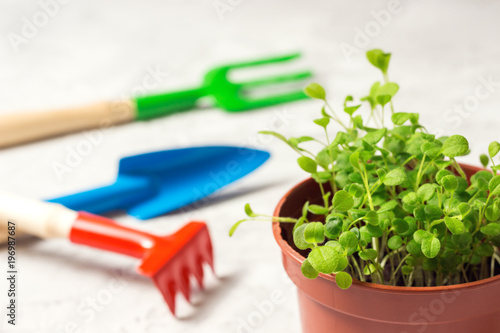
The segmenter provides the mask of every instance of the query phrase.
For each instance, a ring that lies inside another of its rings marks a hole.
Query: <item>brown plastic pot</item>
[[[305,258],[293,244],[292,230],[293,226],[289,223],[273,223],[273,234],[282,251],[282,258],[285,270],[297,287],[303,333],[333,332],[350,333],[408,333],[413,332],[424,333],[441,333],[500,332],[500,275],[479,281],[457,285],[436,287],[404,287],[388,286],[354,280],[352,286],[346,290],[342,290],[336,286],[334,275],[320,274],[314,281],[303,276],[300,269],[302,263]],[[311,178],[298,184],[283,197],[276,208],[274,215],[285,217],[300,217],[303,204],[307,201],[314,203],[321,203],[321,195],[317,183]],[[466,165],[461,165],[469,176],[482,169]]]

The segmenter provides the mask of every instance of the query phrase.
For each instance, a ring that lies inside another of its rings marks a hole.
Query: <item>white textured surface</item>
[[[158,91],[195,85],[204,71],[215,63],[300,50],[306,54],[301,64],[317,70],[317,80],[326,86],[334,104],[340,105],[345,95],[363,96],[379,74],[367,64],[362,54],[367,48],[380,47],[394,53],[389,75],[402,87],[395,105],[400,111],[421,111],[421,120],[432,131],[444,134],[461,133],[470,139],[472,154],[461,161],[477,163],[479,154],[485,152],[490,141],[499,138],[500,86],[479,103],[479,107],[463,117],[454,111],[446,113],[454,104],[470,101],[482,77],[500,81],[499,4],[494,1],[402,1],[401,10],[347,62],[339,47],[342,42],[355,46],[356,29],[363,29],[374,22],[370,12],[388,9],[388,1],[184,1],[72,1],[59,7],[57,14],[15,53],[8,39],[8,33],[21,34],[24,16],[29,19],[42,9],[37,1],[2,0],[0,4],[0,87],[1,113],[72,105],[117,97],[137,90],[152,67],[170,73],[153,88]],[[162,217],[140,224],[125,216],[116,216],[118,220],[157,232],[170,232],[191,218],[205,219],[210,226],[215,247],[216,267],[221,279],[209,278],[207,293],[195,292],[195,308],[180,302],[180,321],[170,317],[159,294],[148,281],[133,274],[134,260],[71,245],[63,241],[24,240],[18,247],[19,279],[19,327],[4,327],[5,315],[0,316],[2,332],[300,332],[299,316],[294,287],[284,276],[279,250],[272,238],[269,223],[243,225],[233,239],[228,238],[227,232],[232,223],[242,217],[244,203],[251,201],[255,210],[269,214],[285,191],[305,176],[294,166],[294,154],[277,141],[256,136],[256,131],[274,126],[287,135],[321,134],[309,121],[318,116],[318,103],[308,101],[233,116],[213,109],[177,115],[147,123],[136,123],[105,131],[103,141],[60,181],[52,169],[53,162],[63,162],[69,152],[86,139],[83,133],[0,151],[0,182],[2,189],[33,197],[50,197],[112,181],[119,157],[146,151],[201,144],[245,144],[264,148],[273,152],[273,158],[260,170],[222,192],[207,205],[185,213]],[[267,303],[278,294],[282,294],[281,302],[263,313],[256,304]],[[6,289],[4,273],[0,273],[0,306],[4,308]],[[213,5],[232,4],[221,20]],[[89,298],[99,297],[104,301],[91,311]],[[105,298],[112,285],[123,285],[109,300]],[[3,253],[0,257],[0,272],[6,271]],[[238,330],[241,320],[252,326]]]

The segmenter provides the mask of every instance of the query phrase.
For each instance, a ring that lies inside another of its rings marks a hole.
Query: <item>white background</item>
[[[372,12],[389,11],[389,1],[212,1],[73,1],[50,8],[56,13],[45,22],[38,17],[36,32],[22,36],[23,27],[44,11],[38,1],[2,1],[0,7],[0,114],[78,105],[139,92],[144,79],[152,80],[148,71],[157,68],[163,72],[153,90],[163,91],[198,85],[205,70],[216,64],[302,50],[304,56],[297,64],[286,69],[312,68],[318,81],[326,86],[332,104],[339,109],[347,93],[362,98],[380,74],[365,61],[364,52],[375,46],[394,53],[390,68],[390,78],[402,86],[394,103],[399,111],[421,112],[421,122],[431,131],[445,135],[460,133],[469,139],[472,153],[461,161],[478,164],[478,154],[486,152],[489,141],[499,139],[500,86],[497,82],[490,95],[474,107],[476,89],[482,78],[500,82],[499,3],[494,1],[418,1],[402,0],[397,10],[377,21]],[[240,114],[230,114],[211,108],[172,116],[145,123],[136,123],[105,130],[102,142],[61,178],[53,170],[54,163],[64,163],[69,153],[87,138],[81,133],[0,151],[0,185],[2,189],[32,197],[46,198],[105,184],[114,180],[118,158],[138,153],[191,145],[230,144],[258,147],[272,151],[272,159],[258,171],[221,192],[201,208],[140,223],[127,216],[115,216],[118,221],[160,233],[173,231],[189,219],[204,219],[209,224],[215,248],[217,280],[208,273],[208,291],[195,291],[194,308],[179,298],[179,320],[168,313],[160,295],[150,282],[133,274],[135,260],[72,245],[62,240],[47,241],[25,240],[18,246],[19,282],[19,325],[15,328],[3,326],[7,318],[2,314],[0,326],[6,332],[300,332],[299,314],[294,287],[284,275],[279,250],[272,237],[269,223],[245,224],[232,239],[226,235],[230,226],[243,216],[243,205],[250,201],[256,211],[270,214],[285,191],[305,177],[295,165],[295,155],[280,142],[256,134],[258,130],[274,128],[286,135],[321,135],[320,130],[309,123],[319,116],[320,104],[314,101],[304,101]],[[109,285],[117,280],[126,286],[108,301]],[[6,302],[6,284],[0,272],[0,305]],[[98,305],[99,310],[90,310],[88,297],[107,301]],[[461,115],[451,108],[464,102],[472,106]],[[5,255],[0,255],[0,271],[6,271]],[[349,45],[358,52],[350,55],[341,50]],[[12,42],[14,34],[25,39],[20,45]],[[272,296],[280,295],[279,300],[269,307]],[[264,311],[257,304],[266,304]]]

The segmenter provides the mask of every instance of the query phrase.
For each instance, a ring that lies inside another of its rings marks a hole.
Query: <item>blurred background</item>
[[[389,75],[401,88],[394,102],[398,111],[421,112],[421,122],[433,133],[440,135],[462,134],[469,139],[471,151],[461,162],[479,165],[478,155],[486,152],[488,143],[499,138],[500,113],[500,46],[498,42],[500,3],[493,1],[413,1],[409,0],[365,1],[266,1],[260,0],[154,1],[0,0],[0,114],[57,108],[197,86],[206,70],[215,65],[300,51],[303,56],[299,61],[267,70],[275,72],[311,68],[315,74],[313,80],[325,86],[330,103],[338,108],[349,93],[358,98],[367,94],[372,83],[381,78],[364,57],[367,50],[377,47],[392,53]],[[275,130],[287,136],[321,135],[321,129],[311,121],[319,117],[321,105],[314,100],[303,101],[232,115],[212,107],[148,121],[104,129],[102,138],[87,155],[77,159],[63,175],[56,171],[88,136],[82,132],[0,151],[0,183],[3,190],[37,198],[49,198],[113,181],[120,157],[144,152],[195,145],[223,144],[247,146],[271,151],[272,159],[257,171],[195,207],[140,223],[125,215],[115,217],[121,222],[159,233],[173,231],[190,219],[206,220],[210,227],[215,249],[217,279],[210,272],[206,292],[195,291],[193,307],[179,298],[179,320],[170,315],[160,295],[148,281],[134,274],[135,260],[75,246],[59,240],[42,242],[30,239],[18,245],[19,285],[19,324],[15,328],[0,325],[2,332],[192,332],[300,332],[295,288],[283,271],[279,250],[272,237],[269,223],[243,225],[233,238],[227,237],[230,226],[244,216],[243,205],[250,201],[255,211],[270,214],[283,194],[305,176],[295,164],[295,154],[278,140],[257,135],[258,130]],[[7,287],[2,277],[0,284],[0,305]],[[268,75],[265,68],[252,75]]]

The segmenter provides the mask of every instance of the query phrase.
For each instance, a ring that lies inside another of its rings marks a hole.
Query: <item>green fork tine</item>
[[[291,54],[281,56],[265,58],[252,61],[240,62],[218,67],[218,68],[222,68],[224,67],[232,69],[257,66],[287,61],[295,59],[301,57],[300,53],[293,53]]]
[[[282,75],[263,79],[259,79],[247,82],[241,84],[243,89],[260,87],[261,86],[287,82],[297,80],[301,80],[306,79],[312,76],[312,73],[308,71],[303,72],[295,73],[294,74]]]
[[[249,91],[255,88],[305,79],[311,77],[312,73],[308,71],[271,77],[244,82],[231,82],[228,78],[228,73],[235,69],[265,65],[293,60],[301,56],[298,52],[288,55],[232,64],[215,68],[207,73],[205,77],[205,86],[209,87],[210,95],[215,98],[217,106],[227,111],[234,112],[246,111],[251,109],[260,108],[303,99],[307,97],[302,90],[293,91],[283,94],[256,99],[247,97]]]

